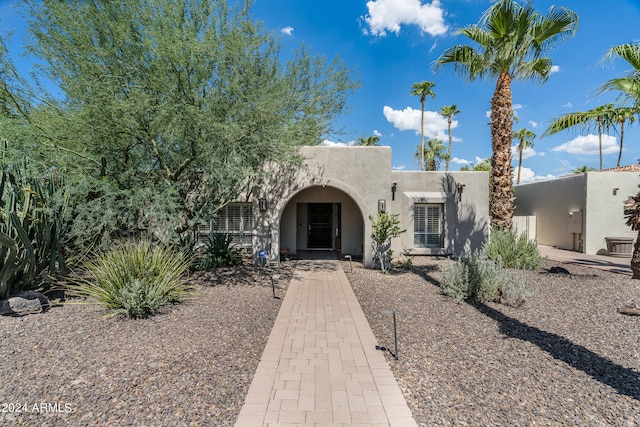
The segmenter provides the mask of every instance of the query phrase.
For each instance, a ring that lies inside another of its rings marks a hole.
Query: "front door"
[[[308,211],[308,235],[307,246],[311,249],[332,249],[332,203],[309,203],[307,207]]]

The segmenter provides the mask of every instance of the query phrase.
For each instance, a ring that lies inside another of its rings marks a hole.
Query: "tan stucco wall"
[[[318,146],[301,148],[301,154],[305,159],[302,166],[292,171],[274,171],[271,182],[255,190],[255,198],[266,197],[269,207],[267,212],[257,212],[254,248],[269,247],[272,259],[278,257],[280,246],[287,247],[293,252],[304,247],[306,238],[302,230],[304,213],[300,211],[308,202],[342,203],[342,252],[357,255],[362,253],[365,266],[373,265],[371,243],[371,222],[368,215],[378,215],[378,200],[386,200],[387,212],[400,214],[401,226],[408,231],[393,242],[393,249],[396,254],[413,247],[412,199],[404,192],[438,192],[447,193],[445,200],[445,247],[443,251],[417,250],[416,254],[456,254],[481,247],[488,236],[488,174],[484,172],[417,172],[391,171],[391,147],[375,147]],[[457,193],[458,183],[465,185],[462,194]],[[392,200],[392,183],[396,183],[395,200]]]
[[[406,231],[400,238],[393,242],[392,248],[396,254],[409,248],[412,254],[438,255],[451,254],[457,254],[473,251],[480,248],[489,235],[489,217],[488,212],[489,178],[487,172],[431,172],[409,171],[393,171],[391,175],[392,181],[397,183],[395,201],[387,200],[388,211],[399,215],[402,226]],[[440,250],[422,248],[414,249],[413,234],[414,227],[413,218],[414,196],[419,193],[432,194],[436,203],[438,195],[430,193],[440,193],[444,203],[444,248]],[[458,192],[458,185],[462,185],[462,192]]]
[[[606,237],[635,237],[635,233],[624,225],[623,210],[623,202],[629,196],[637,193],[640,180],[636,172],[594,172],[572,175],[552,180],[525,184],[515,187],[516,199],[516,215],[536,215],[537,233],[537,243],[570,250],[581,251],[588,254],[606,254]],[[619,189],[614,196],[613,188]],[[578,229],[583,232],[575,233]]]
[[[636,172],[587,172],[587,191],[586,240],[585,253],[591,254],[606,253],[606,242],[605,237],[626,237],[635,238],[637,234],[625,225],[623,211],[624,201],[630,196],[638,193],[638,184],[640,184],[640,175]],[[617,188],[615,196],[613,189]]]

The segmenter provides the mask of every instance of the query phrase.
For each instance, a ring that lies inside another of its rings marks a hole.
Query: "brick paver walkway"
[[[376,340],[348,281],[337,261],[316,260],[312,261],[300,261],[288,289],[245,401],[235,425],[239,427],[264,426],[417,426],[382,352],[375,350]]]

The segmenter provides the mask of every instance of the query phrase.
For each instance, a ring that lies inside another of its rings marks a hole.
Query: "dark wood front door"
[[[307,207],[308,211],[308,237],[307,246],[311,249],[332,249],[332,203],[309,203]]]

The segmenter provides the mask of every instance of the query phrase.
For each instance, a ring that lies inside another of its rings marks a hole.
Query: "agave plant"
[[[638,236],[635,243],[631,260],[631,268],[633,272],[633,279],[640,279],[640,191],[637,195],[629,197],[624,203],[624,216],[626,220],[626,225],[630,227],[634,231],[638,231]]]

